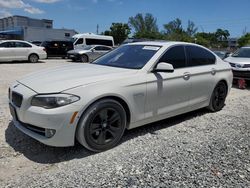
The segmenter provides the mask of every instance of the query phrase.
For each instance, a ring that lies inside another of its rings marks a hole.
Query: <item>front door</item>
[[[190,76],[186,68],[186,58],[185,53],[184,46],[174,46],[166,51],[166,53],[162,56],[158,62],[164,62],[172,64],[174,68],[174,73],[166,73],[162,72],[154,73],[148,73],[147,78],[147,94],[145,114],[145,118],[151,118],[160,119],[168,114],[172,114],[180,113],[186,110],[189,106],[189,101],[191,89]]]

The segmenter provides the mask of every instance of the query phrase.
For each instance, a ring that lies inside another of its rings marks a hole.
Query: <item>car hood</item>
[[[134,74],[138,71],[136,70],[127,69],[91,64],[77,64],[73,65],[69,65],[45,70],[28,75],[22,79],[18,80],[18,82],[38,93],[56,93],[64,91],[73,88],[86,85],[109,80],[116,80],[127,75]]]
[[[250,58],[245,58],[233,57],[229,57],[224,60],[230,63],[246,64],[250,64]]]
[[[73,49],[75,50],[71,50],[66,53],[73,54],[77,54],[75,53],[82,54],[90,51],[87,50],[79,49],[78,49]]]

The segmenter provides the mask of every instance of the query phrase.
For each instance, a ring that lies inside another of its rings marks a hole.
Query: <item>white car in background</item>
[[[199,45],[179,42],[142,42],[123,45],[89,64],[75,64],[38,72],[18,80],[9,89],[9,95],[10,111],[13,117],[14,124],[24,133],[45,144],[53,146],[73,146],[76,139],[84,146],[93,151],[103,151],[111,148],[118,144],[123,135],[125,129],[130,129],[184,113],[205,107],[213,111],[220,111],[224,106],[226,97],[232,85],[232,73],[230,65],[222,60],[211,51]]]
[[[233,72],[233,74],[234,78],[238,79],[242,78],[248,80],[250,80],[250,47],[242,47],[234,53],[229,57],[223,60],[227,62],[231,65]]]
[[[34,63],[38,62],[39,59],[45,59],[47,58],[47,54],[45,49],[44,47],[40,47],[25,41],[17,40],[10,40],[6,41],[1,41],[0,44],[0,62],[20,61],[28,61],[32,63]]]

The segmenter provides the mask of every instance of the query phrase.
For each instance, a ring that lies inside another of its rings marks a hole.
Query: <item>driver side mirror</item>
[[[172,64],[171,64],[164,62],[160,62],[160,64],[159,62],[155,68],[154,68],[153,72],[174,72],[174,68],[173,68]]]

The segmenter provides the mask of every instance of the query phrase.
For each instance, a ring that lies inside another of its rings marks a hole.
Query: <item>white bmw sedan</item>
[[[34,63],[38,62],[39,59],[45,59],[47,58],[47,54],[45,49],[46,48],[37,46],[26,41],[18,40],[7,40],[9,41],[4,41],[0,42],[0,62],[20,61],[28,61],[32,63]]]
[[[102,151],[113,147],[118,144],[126,128],[130,129],[201,108],[206,107],[213,111],[218,111],[222,109],[227,95],[231,87],[232,79],[232,71],[230,65],[223,61],[212,52],[204,47],[189,43],[175,42],[139,42],[141,43],[126,44],[108,53],[90,64],[81,64],[65,66],[43,71],[29,75],[15,82],[9,89],[9,95],[10,111],[13,117],[13,121],[16,127],[26,134],[45,144],[53,146],[73,146],[76,139],[85,147],[93,151]]]

